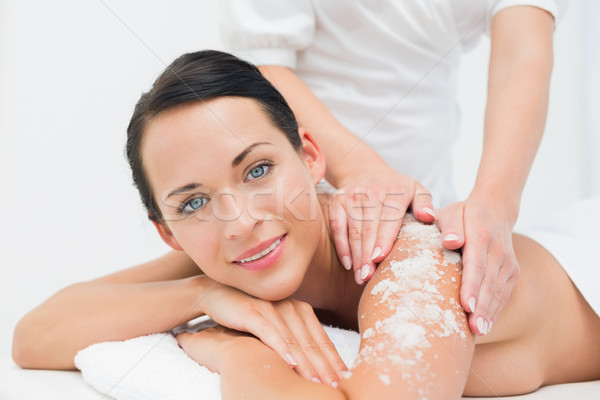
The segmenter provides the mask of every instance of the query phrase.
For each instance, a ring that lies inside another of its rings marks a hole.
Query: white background
[[[123,153],[125,130],[135,102],[167,64],[183,52],[221,47],[217,26],[216,1],[77,1],[73,0],[41,1],[0,0],[0,357],[9,354],[13,328],[20,317],[59,289],[71,283],[96,277],[152,258],[167,251],[147,221],[131,179]],[[600,39],[598,28],[592,28],[592,16],[599,15],[599,3],[593,0],[572,0],[570,10],[556,32],[555,66],[547,131],[523,197],[520,224],[528,223],[584,196],[600,192],[600,165],[594,158],[600,154],[598,134],[599,122],[593,115],[599,107],[600,84],[592,72],[600,70],[600,56],[592,44]],[[461,195],[466,195],[471,187],[480,155],[489,43],[484,39],[477,48],[466,56],[461,74],[462,136],[455,149],[457,161],[456,180]]]

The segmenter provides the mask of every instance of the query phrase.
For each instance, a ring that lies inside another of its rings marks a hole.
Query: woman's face
[[[176,249],[184,250],[208,276],[222,283],[267,300],[278,300],[289,296],[297,290],[325,232],[323,217],[316,197],[315,184],[323,177],[325,166],[322,154],[308,133],[300,130],[304,148],[300,154],[294,150],[284,134],[273,124],[258,103],[247,98],[225,97],[208,101],[185,104],[163,112],[153,118],[146,129],[141,149],[144,167],[154,196],[165,222],[156,225],[163,240]]]

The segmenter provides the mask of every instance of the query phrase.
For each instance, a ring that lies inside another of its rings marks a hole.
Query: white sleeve
[[[487,26],[488,35],[491,28],[491,20],[496,13],[506,8],[514,6],[533,6],[547,11],[555,18],[555,26],[562,18],[566,13],[570,0],[489,0],[491,12],[489,14],[489,20]]]
[[[219,4],[221,36],[226,49],[241,58],[258,65],[279,65],[296,68],[296,52],[309,46],[313,41],[315,26],[315,17],[310,0],[220,0]]]

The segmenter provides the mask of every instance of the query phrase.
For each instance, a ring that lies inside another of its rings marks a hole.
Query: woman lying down
[[[181,333],[176,340],[192,359],[220,374],[224,399],[250,398],[271,399],[459,399],[462,395],[493,396],[527,393],[544,385],[600,379],[600,318],[572,281],[550,252],[529,237],[514,235],[514,248],[522,273],[506,306],[492,329],[485,320],[476,321],[487,335],[473,337],[459,302],[461,263],[459,254],[442,249],[438,228],[407,217],[394,248],[365,287],[356,285],[353,274],[340,266],[327,225],[331,195],[317,186],[325,172],[324,156],[308,131],[298,127],[286,102],[256,68],[225,53],[205,51],[180,56],[139,100],[128,130],[127,155],[143,202],[162,239],[176,251],[149,263],[64,289],[22,319],[16,328],[13,356],[19,365],[30,368],[73,368],[73,355],[89,344],[110,340],[121,340],[168,329],[206,313],[222,325],[196,333]],[[357,362],[348,371],[318,321],[360,331],[361,341]],[[598,261],[588,259],[589,269]]]

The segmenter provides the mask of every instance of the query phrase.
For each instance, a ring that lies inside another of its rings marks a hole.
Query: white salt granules
[[[384,384],[389,385],[391,383],[389,375],[381,374],[380,373],[379,378]]]
[[[403,379],[422,387],[424,379],[432,381],[433,372],[429,371],[430,366],[423,357],[424,351],[431,346],[430,340],[457,334],[466,339],[465,333],[460,329],[458,317],[464,316],[462,308],[453,298],[447,300],[437,289],[440,280],[444,279],[456,283],[456,277],[445,278],[445,270],[460,275],[460,257],[458,253],[444,249],[441,245],[441,235],[436,225],[425,225],[418,222],[411,216],[407,215],[400,234],[412,244],[408,249],[398,249],[408,256],[401,261],[391,260],[389,267],[392,276],[382,280],[373,287],[371,294],[377,298],[378,304],[386,305],[391,312],[390,316],[376,322],[375,326],[364,331],[362,339],[371,339],[368,344],[361,349],[357,363],[385,359],[392,366],[401,366],[403,371]],[[380,375],[380,380],[389,385],[390,377],[387,373]]]

